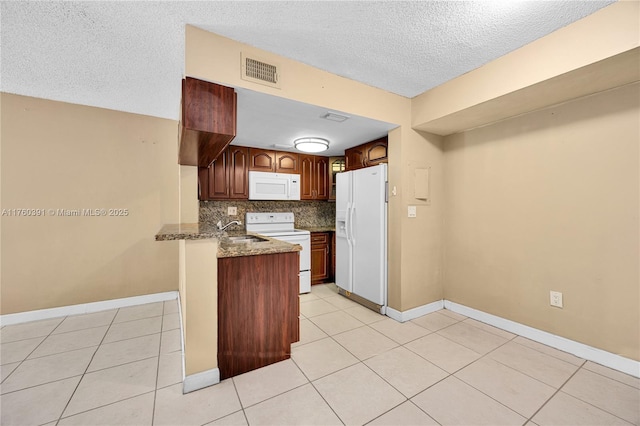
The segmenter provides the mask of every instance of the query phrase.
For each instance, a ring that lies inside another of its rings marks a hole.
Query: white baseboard
[[[546,345],[572,354],[578,357],[600,364],[636,377],[640,377],[640,362],[627,358],[568,339],[506,319],[496,316],[459,304],[444,300],[444,308],[482,322]]]
[[[158,293],[96,302],[31,311],[16,313],[12,314],[0,315],[0,325],[4,326],[39,320],[54,318],[71,315],[83,314],[137,305],[171,300],[175,300],[178,296],[178,291],[169,291],[171,292]]]
[[[191,375],[185,377],[183,381],[183,394],[198,390],[203,388],[217,384],[220,382],[220,373],[218,368],[215,368]]]
[[[440,300],[405,311],[398,311],[392,308],[388,307],[386,309],[386,315],[395,320],[399,322],[405,322],[436,311],[444,308],[444,300]]]

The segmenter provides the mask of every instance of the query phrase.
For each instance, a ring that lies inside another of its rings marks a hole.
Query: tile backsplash
[[[335,202],[321,201],[253,201],[239,200],[237,201],[200,201],[199,214],[199,222],[213,224],[220,220],[224,223],[233,220],[240,220],[244,225],[246,212],[293,212],[295,216],[295,227],[316,227],[333,226],[335,223]],[[231,216],[227,215],[228,207],[237,207],[237,215]]]

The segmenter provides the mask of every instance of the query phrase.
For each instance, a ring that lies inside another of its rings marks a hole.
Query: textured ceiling
[[[612,3],[608,1],[391,1],[379,2],[333,1],[244,2],[230,1],[188,2],[117,2],[113,1],[65,2],[1,1],[1,91],[175,119],[178,115],[181,79],[184,71],[184,25],[191,24],[216,33],[406,97],[412,97],[484,64]]]

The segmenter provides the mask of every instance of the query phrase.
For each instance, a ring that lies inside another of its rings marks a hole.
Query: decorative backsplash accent
[[[215,225],[220,219],[224,223],[233,220],[240,220],[244,225],[246,212],[293,212],[295,216],[295,226],[304,228],[309,227],[330,227],[335,225],[335,203],[324,201],[253,201],[239,200],[237,201],[200,201],[199,216],[199,222]],[[227,215],[228,207],[237,207],[237,215],[231,216]]]

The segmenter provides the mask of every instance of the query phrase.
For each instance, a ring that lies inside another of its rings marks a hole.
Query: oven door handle
[[[297,241],[303,242],[309,238],[301,237],[287,237],[287,239],[285,240],[279,237],[270,237],[272,238],[286,242],[297,244]]]
[[[298,235],[289,235],[285,236],[273,235],[266,234],[263,236],[270,238],[286,242],[293,243],[293,241],[298,241],[303,242],[307,240],[310,240],[310,234]]]

